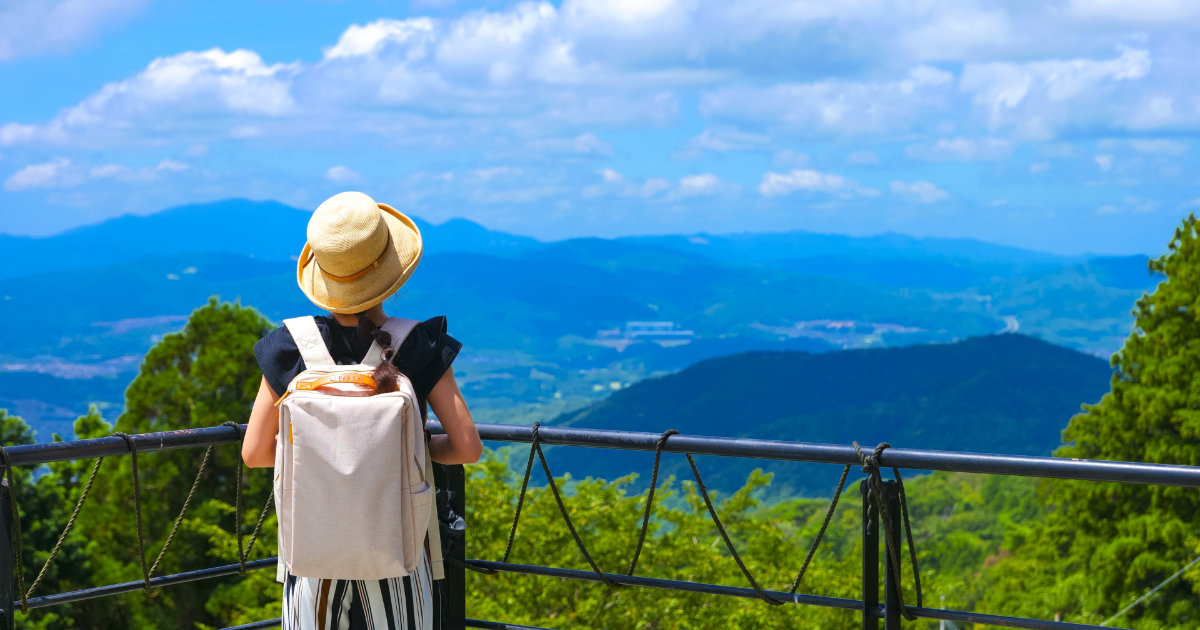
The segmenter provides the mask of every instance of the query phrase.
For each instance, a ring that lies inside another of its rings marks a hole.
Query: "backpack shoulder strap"
[[[405,339],[420,322],[416,320],[391,317],[380,327],[391,336],[393,347],[398,349]],[[379,346],[378,342],[374,341],[361,362],[364,365],[377,365],[381,362],[383,349]]]
[[[307,368],[335,365],[335,362],[331,356],[312,315],[295,318],[285,319],[283,323],[293,338]]]

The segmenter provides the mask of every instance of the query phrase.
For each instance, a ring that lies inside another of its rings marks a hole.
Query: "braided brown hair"
[[[376,325],[365,313],[357,313],[357,323],[356,334],[373,340],[383,349],[380,363],[375,369],[372,375],[376,383],[376,394],[397,391],[400,372],[393,361],[398,348],[392,347],[392,339],[390,334]]]

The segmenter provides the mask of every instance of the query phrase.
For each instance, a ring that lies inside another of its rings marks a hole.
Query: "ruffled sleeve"
[[[255,344],[254,351],[259,366],[266,380],[276,395],[282,395],[294,377],[304,370],[304,364],[299,351],[290,333],[283,327],[279,327],[266,335]]]
[[[447,333],[447,321],[443,315],[419,323],[401,345],[394,359],[395,364],[411,382],[422,408],[429,393],[449,368],[462,348],[462,344]],[[293,338],[284,326],[270,332],[256,343],[254,350],[261,371],[276,395],[282,395],[292,381],[306,367]],[[337,324],[330,318],[316,317],[317,325],[334,358],[349,363],[361,360],[370,344],[370,339],[354,337],[348,344],[342,335],[335,334],[331,328]]]
[[[462,348],[462,344],[447,333],[447,321],[443,315],[429,319],[417,325],[401,345],[394,362],[410,381],[422,403],[436,384],[449,368]]]

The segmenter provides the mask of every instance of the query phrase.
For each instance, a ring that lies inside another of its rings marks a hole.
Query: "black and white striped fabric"
[[[409,576],[372,580],[347,580],[308,578],[286,575],[283,592],[282,630],[432,630],[434,626],[433,584],[429,556],[426,552],[414,573]]]

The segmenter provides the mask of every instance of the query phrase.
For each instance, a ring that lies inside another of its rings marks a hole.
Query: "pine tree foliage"
[[[989,578],[997,581],[993,603],[1011,612],[1033,616],[1061,613],[1071,620],[1098,624],[1167,578],[1200,554],[1200,494],[1195,489],[1127,484],[1076,482],[1047,482],[1042,486],[1043,502],[1050,512],[1045,522],[1011,561]],[[1072,418],[1063,435],[1065,444],[1055,454],[1062,457],[1200,466],[1200,223],[1191,215],[1179,226],[1165,254],[1149,262],[1150,271],[1164,276],[1154,292],[1139,299],[1134,310],[1135,328],[1121,350],[1112,357],[1114,372],[1110,393]],[[1200,625],[1200,568],[1196,566],[1113,624],[1141,628],[1193,628]]]
[[[213,299],[193,313],[182,331],[165,336],[145,357],[138,375],[126,390],[126,405],[114,428],[131,434],[216,426],[227,420],[246,422],[261,376],[253,359],[252,347],[272,326],[258,311]],[[35,611],[18,617],[19,627],[48,629],[221,627],[278,616],[278,588],[268,575],[247,579],[207,580],[158,589],[149,594],[139,592]],[[131,457],[114,456],[106,458],[74,529],[36,595],[142,579],[136,531]],[[183,523],[154,574],[161,575],[237,562],[234,510],[236,475],[244,474],[242,531],[249,533],[272,486],[269,471],[245,471],[236,444],[216,446]],[[204,452],[203,447],[140,454],[138,458],[146,564],[153,564],[197,475]],[[37,483],[24,485],[21,504],[26,525],[27,581],[32,581],[65,524],[95,460],[52,463]],[[115,430],[94,412],[75,422],[77,439],[108,436]],[[270,518],[255,548],[254,557],[271,556],[275,547],[274,518]],[[19,440],[6,434],[5,444]],[[226,606],[213,603],[222,596]]]

